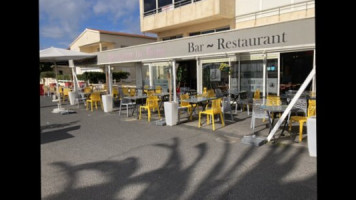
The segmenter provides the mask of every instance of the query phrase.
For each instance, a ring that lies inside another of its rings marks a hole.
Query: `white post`
[[[196,58],[196,70],[197,74],[196,72],[197,76],[197,93],[200,94],[202,93],[202,69],[200,65],[199,58]]]
[[[230,71],[228,75],[228,88],[230,91],[231,87],[231,72],[230,74],[231,70],[231,66],[232,68],[231,63],[231,59],[232,58],[228,57],[228,64],[230,67],[229,71]]]
[[[270,141],[275,133],[278,129],[296,102],[304,91],[305,89],[311,81],[312,79],[315,75],[315,69],[313,68],[308,76],[299,89],[296,94],[292,99],[291,101],[282,115],[279,119],[276,124],[271,131],[267,138],[268,141]]]
[[[172,62],[172,66],[173,82],[173,101],[176,102],[177,102],[176,86],[176,62],[174,59]]]
[[[153,77],[152,68],[152,64],[149,64],[149,87],[153,87]]]
[[[278,53],[278,59],[277,61],[278,63],[277,66],[278,64],[277,69],[277,96],[280,96],[280,53]]]
[[[109,94],[112,94],[112,77],[111,66],[109,65],[107,66],[108,76],[109,80],[107,80],[108,82],[108,88]]]
[[[312,92],[315,93],[316,91],[316,76],[313,77],[312,88]],[[316,72],[316,61],[315,63],[316,57],[316,50],[314,49],[313,64],[313,68]]]
[[[263,55],[264,59],[263,60],[263,97],[266,97],[266,80],[267,82],[266,75],[267,77],[266,69],[266,65],[267,57],[265,53]]]

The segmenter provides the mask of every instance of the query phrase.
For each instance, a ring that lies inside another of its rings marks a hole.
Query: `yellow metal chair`
[[[127,87],[123,87],[122,89],[124,97],[125,96],[130,96],[130,94]]]
[[[135,96],[136,94],[136,89],[135,88],[131,88],[129,94],[130,92],[130,96]]]
[[[301,142],[303,137],[303,127],[309,117],[317,115],[316,114],[316,100],[309,100],[308,103],[307,116],[291,116],[289,120],[289,131],[291,131],[291,127],[293,122],[299,122],[299,142]]]
[[[207,124],[210,124],[209,116],[211,116],[212,120],[213,131],[215,131],[215,128],[214,115],[218,114],[220,115],[221,123],[222,121],[222,126],[225,126],[224,120],[221,108],[221,98],[213,100],[212,101],[211,108],[204,111],[199,112],[199,122],[198,126],[200,129],[201,125],[201,114],[206,114],[207,116]]]
[[[215,97],[215,94],[214,89],[211,89],[207,91],[207,97]]]
[[[88,100],[86,100],[86,110],[88,110],[88,106],[90,102],[91,104],[91,110],[93,113],[93,106],[94,102],[95,104],[96,109],[98,109],[97,105],[98,101],[101,105],[102,107],[100,92],[93,92],[90,96]]]
[[[146,105],[144,106],[140,106],[139,119],[140,121],[141,117],[141,113],[142,109],[144,109],[148,111],[148,122],[150,122],[151,116],[151,108],[154,111],[156,108],[158,111],[159,119],[161,119],[159,107],[158,101],[158,97],[154,96],[149,96],[146,100]]]
[[[154,91],[152,90],[148,90],[147,92],[147,96],[150,97],[150,96],[154,96]]]
[[[260,90],[258,89],[256,89],[254,93],[254,95],[253,99],[260,99],[261,98],[260,95]]]
[[[156,86],[155,93],[157,94],[161,94],[162,92],[162,87],[160,86]]]
[[[62,102],[64,102],[67,98],[69,101],[69,92],[71,91],[70,88],[64,88],[63,91],[63,98]]]
[[[113,98],[116,99],[120,98],[119,97],[119,91],[117,87],[112,87]]]
[[[85,87],[84,89],[84,93],[87,94],[93,93],[92,92],[92,88],[90,87]]]
[[[192,120],[192,108],[196,106],[196,104],[193,104],[193,106],[187,102],[181,101],[180,103],[180,107],[183,107],[188,109],[188,112],[190,116],[190,120]],[[180,99],[183,100],[189,99],[189,95],[187,94],[182,94],[181,96],[180,94]]]
[[[144,93],[146,93],[147,95],[148,90],[146,90],[150,87],[148,85],[144,85]]]

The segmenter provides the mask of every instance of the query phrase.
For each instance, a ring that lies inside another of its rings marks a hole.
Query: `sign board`
[[[165,41],[151,43],[110,50],[97,53],[97,60],[99,65],[104,64],[108,64],[128,62],[144,62],[153,61],[161,59],[170,59],[186,57],[197,57],[201,55],[214,54],[220,54],[239,52],[248,52],[258,49],[279,48],[304,45],[315,46],[315,18],[309,18],[307,19],[297,20],[275,24],[237,30],[224,31],[205,35],[201,35]]]

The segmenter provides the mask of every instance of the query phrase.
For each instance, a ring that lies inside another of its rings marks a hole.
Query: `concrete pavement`
[[[227,114],[226,127],[221,127],[220,121],[216,123],[217,130],[213,133],[211,126],[204,125],[201,129],[197,128],[197,120],[190,122],[185,122],[177,126],[155,126],[154,119],[149,123],[144,119],[127,118],[125,112],[118,116],[117,108],[113,113],[105,113],[101,110],[87,111],[82,105],[78,108],[64,104],[65,108],[72,108],[77,113],[65,115],[50,113],[57,105],[51,102],[51,97],[41,97],[41,191],[42,199],[48,200],[127,199],[256,199],[317,199],[316,174],[316,158],[309,156],[305,140],[301,143],[296,143],[288,137],[282,139],[276,144],[268,143],[260,147],[256,147],[240,143],[240,139],[244,135],[251,134],[250,123],[250,117],[244,112],[234,115],[235,122],[227,121],[231,117]],[[256,130],[258,135],[264,136],[268,135],[268,130],[263,122],[259,120]],[[152,114],[157,120],[157,114]]]

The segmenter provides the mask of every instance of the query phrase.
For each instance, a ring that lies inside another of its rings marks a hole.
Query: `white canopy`
[[[71,50],[68,50],[60,48],[51,47],[43,50],[40,50],[40,62],[55,62],[59,61],[78,60],[93,57],[97,56],[96,55],[96,54],[85,53]]]
[[[97,54],[92,54],[68,50],[60,48],[51,47],[43,50],[40,50],[40,62],[52,62],[54,63],[56,68],[57,68],[56,62],[63,61],[67,61],[72,60],[69,65],[73,64],[73,60],[79,60],[87,58],[95,57],[96,55]],[[60,97],[58,100],[58,108],[53,110],[52,112],[57,113],[64,110],[61,108],[61,104]],[[59,97],[59,95],[57,79],[57,72],[56,74],[56,78],[57,96]],[[75,73],[75,71],[73,68],[72,70],[73,73],[76,77]]]

